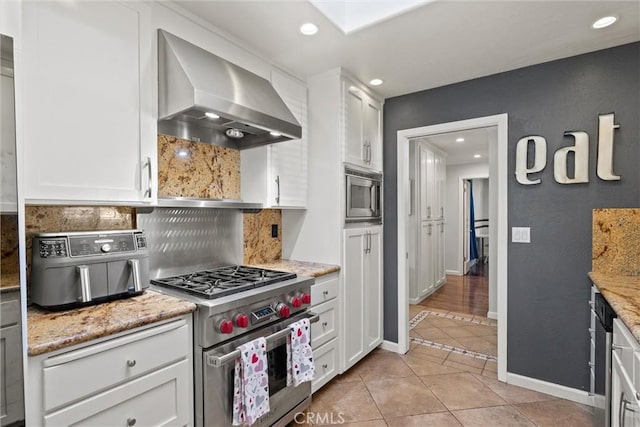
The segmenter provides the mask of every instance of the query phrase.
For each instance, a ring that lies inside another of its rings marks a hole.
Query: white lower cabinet
[[[138,426],[190,425],[193,421],[193,378],[191,314],[156,326],[139,328],[131,332],[109,339],[105,339],[74,347],[68,351],[59,351],[29,358],[29,406],[27,412],[27,424],[53,426],[68,425],[97,426],[113,425]]]
[[[612,360],[611,395],[611,427],[633,427],[640,426],[640,376],[640,345],[630,332],[619,319],[614,319]]]
[[[340,338],[338,334],[340,328],[339,294],[339,273],[331,273],[331,274],[317,278],[311,290],[312,306],[310,310],[319,316],[319,321],[311,324],[312,346],[316,371],[312,386],[312,392],[316,392],[338,374],[339,368],[338,357],[340,346]]]
[[[383,253],[382,240],[382,226],[370,226],[372,227],[347,229],[344,232],[344,253],[343,270],[344,274],[342,322],[343,350],[341,362],[341,370],[345,371],[351,367],[380,344],[383,338],[382,295],[382,260]]]
[[[312,383],[312,392],[314,393],[327,383],[338,374],[338,353],[337,348],[339,339],[335,338],[333,340],[313,350],[316,370],[315,377]]]

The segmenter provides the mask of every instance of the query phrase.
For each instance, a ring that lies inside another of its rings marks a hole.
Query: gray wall
[[[580,389],[588,389],[589,326],[589,301],[590,283],[587,274],[591,268],[591,227],[592,209],[600,207],[638,207],[640,201],[640,42],[551,62],[448,86],[387,99],[384,108],[384,168],[385,224],[384,293],[385,339],[397,343],[397,201],[396,197],[397,167],[396,135],[398,130],[504,113],[508,113],[508,199],[508,226],[531,226],[531,244],[508,244],[508,371]],[[562,185],[554,182],[552,158],[558,148],[574,144],[572,139],[562,136],[565,130],[584,130],[590,135],[590,182],[586,184]],[[538,175],[542,180],[540,185],[525,186],[518,184],[514,177],[515,144],[523,135],[544,135],[548,144],[547,168]],[[619,182],[605,182],[597,178],[595,170],[598,114],[614,112],[621,127],[615,134],[614,172],[623,177]]]

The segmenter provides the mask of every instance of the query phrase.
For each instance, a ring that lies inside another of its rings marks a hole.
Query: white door
[[[418,270],[418,288],[419,296],[424,296],[435,288],[434,273],[434,224],[429,221],[420,223],[420,244]]]
[[[383,338],[383,269],[383,265],[382,226],[370,228],[365,236],[365,248],[368,247],[365,256],[365,280],[363,305],[365,310],[365,331],[364,329],[365,351],[368,353],[380,344]]]
[[[365,327],[364,322],[364,301],[363,303],[365,280],[365,241],[366,228],[344,230],[344,253],[343,272],[344,276],[343,295],[343,317],[342,330],[344,339],[343,362],[343,370],[348,369],[364,356],[365,352],[363,335]]]
[[[468,274],[471,266],[471,261],[469,256],[470,252],[470,232],[471,228],[470,219],[470,203],[469,180],[463,180],[463,193],[462,197],[463,201],[463,229],[461,233],[463,237],[463,273],[464,275]]]

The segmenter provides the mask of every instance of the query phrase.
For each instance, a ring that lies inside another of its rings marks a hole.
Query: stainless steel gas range
[[[183,265],[189,258],[197,266],[203,266],[203,247],[220,244],[220,239],[228,241],[230,250],[238,237],[239,219],[231,212],[180,209],[179,215],[168,210],[155,212],[150,216],[138,215],[138,226],[145,228],[149,241],[152,289],[193,302],[198,307],[194,315],[195,426],[232,426],[232,408],[234,384],[234,362],[239,356],[237,346],[263,336],[267,340],[270,405],[271,411],[255,424],[260,426],[285,425],[294,419],[295,414],[307,408],[311,400],[311,383],[302,383],[297,387],[287,386],[286,342],[289,331],[288,325],[303,318],[309,318],[312,323],[319,318],[308,311],[311,301],[311,289],[314,279],[289,273],[237,265],[219,265],[201,269]],[[196,233],[189,231],[193,227],[205,227],[211,222],[226,225],[214,241],[209,236],[199,240]],[[209,247],[204,250],[215,260],[234,258],[228,253],[220,254],[219,250]],[[171,237],[175,250],[167,250],[168,244],[162,239],[162,235]],[[177,220],[165,221],[172,214]],[[164,275],[167,271],[180,274]]]

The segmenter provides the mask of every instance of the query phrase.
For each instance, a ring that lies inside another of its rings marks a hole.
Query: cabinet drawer
[[[125,426],[129,425],[144,426],[184,425],[190,424],[189,407],[189,383],[188,378],[190,370],[188,360],[184,360],[95,396],[43,417],[45,426]]]
[[[626,327],[620,320],[616,318],[613,324],[613,353],[617,354],[623,366],[630,370],[633,368],[633,359],[634,351],[640,350],[639,346],[636,340]]]
[[[138,376],[187,357],[189,346],[188,326],[182,321],[163,325],[63,354],[44,361],[43,385],[44,411],[49,411],[73,401],[81,399]]]
[[[316,371],[315,373],[315,377],[312,383],[312,392],[314,393],[334,377],[337,375],[337,346],[338,340],[334,339],[324,345],[313,350]]]
[[[337,299],[332,300],[314,307],[313,306],[312,311],[319,315],[319,321],[311,324],[311,336],[312,348],[316,348],[322,345],[331,339],[337,336],[337,317],[338,313],[337,306]]]
[[[314,306],[330,300],[337,297],[339,288],[339,278],[337,274],[335,275],[331,275],[332,277],[326,280],[320,280],[311,287],[311,291],[312,303]]]

